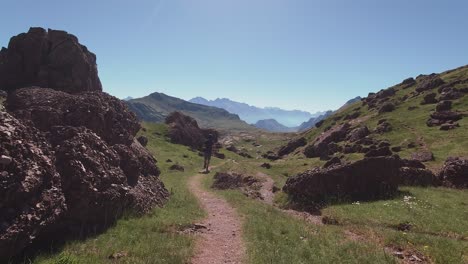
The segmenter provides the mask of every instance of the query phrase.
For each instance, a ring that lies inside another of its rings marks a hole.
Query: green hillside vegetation
[[[458,121],[460,127],[452,130],[446,131],[439,130],[439,127],[428,127],[426,123],[431,112],[435,111],[436,104],[430,104],[420,105],[425,95],[432,92],[437,92],[437,89],[435,89],[425,92],[401,102],[400,99],[414,92],[417,84],[405,89],[400,85],[394,86],[396,94],[390,98],[396,103],[396,109],[391,112],[379,114],[377,110],[369,110],[367,106],[362,106],[362,102],[357,102],[345,108],[326,119],[322,126],[309,130],[304,134],[310,142],[314,142],[315,138],[331,126],[349,121],[353,122],[362,126],[367,126],[371,132],[376,128],[379,120],[386,119],[392,126],[392,131],[381,134],[372,133],[372,137],[381,140],[388,140],[392,146],[401,146],[403,150],[397,154],[404,158],[410,158],[411,153],[421,150],[425,147],[433,152],[435,160],[429,161],[426,165],[434,169],[441,166],[447,157],[452,156],[468,156],[468,118],[464,118]],[[468,80],[468,67],[463,67],[452,71],[441,73],[440,76],[446,83],[456,80]],[[468,95],[459,99],[453,100],[452,111],[458,111],[468,117]],[[361,116],[353,120],[343,120],[344,117],[358,111]],[[454,86],[457,89],[468,88],[468,81]],[[345,154],[347,159],[353,160],[355,156],[360,154]],[[408,148],[408,143],[415,143],[415,148]]]
[[[175,111],[181,112],[196,119],[199,125],[204,128],[214,128],[222,130],[229,130],[230,132],[241,131],[256,131],[257,129],[241,120],[237,115],[230,113],[223,109],[214,107],[197,104],[188,102],[181,99],[169,96],[162,93],[152,93],[150,95],[140,98],[127,101],[129,108],[136,113],[139,118],[144,121],[149,122],[163,123],[166,117],[171,113]]]
[[[317,166],[321,166],[326,162],[317,158],[306,158],[303,153],[304,146],[274,162],[263,157],[265,153],[276,151],[292,139],[302,136],[306,137],[309,144],[329,127],[349,121],[355,126],[367,125],[372,132],[380,119],[386,119],[393,127],[392,131],[381,134],[371,133],[372,138],[388,140],[392,146],[401,146],[403,150],[397,153],[404,158],[409,158],[414,151],[428,149],[434,153],[435,160],[425,163],[432,169],[438,169],[448,156],[468,156],[468,117],[458,121],[460,127],[447,131],[442,131],[437,127],[427,127],[426,121],[435,108],[435,104],[420,105],[426,92],[403,101],[400,99],[415,91],[417,84],[405,89],[400,85],[394,86],[396,93],[389,99],[397,105],[394,111],[381,114],[358,101],[327,118],[321,126],[299,134],[287,134],[245,131],[224,136],[221,140],[225,146],[232,145],[251,157],[222,149],[225,160],[213,158],[213,165],[217,166],[212,172],[204,176],[204,188],[227,200],[241,217],[243,226],[243,238],[246,244],[248,263],[401,263],[399,257],[423,259],[421,263],[468,263],[468,192],[464,189],[451,189],[443,187],[400,187],[397,195],[386,200],[368,201],[344,201],[327,203],[315,219],[332,219],[324,224],[311,223],[304,218],[293,216],[284,210],[292,208],[287,195],[281,191],[276,192],[273,205],[248,197],[239,188],[223,191],[211,189],[215,172],[235,172],[265,180],[257,173],[262,173],[274,180],[274,184],[280,191],[288,178]],[[117,252],[127,253],[118,263],[188,263],[193,255],[195,236],[179,232],[192,224],[199,222],[205,214],[187,187],[187,181],[200,170],[202,158],[185,146],[171,144],[166,137],[168,127],[164,124],[144,123],[145,130],[139,132],[149,138],[148,147],[156,157],[162,172],[161,178],[172,195],[167,205],[157,209],[151,214],[140,217],[130,214],[105,233],[83,240],[69,242],[56,251],[44,252],[31,261],[35,263],[112,263],[108,256]],[[443,73],[439,76],[447,82],[468,79],[468,67]],[[453,101],[452,111],[458,111],[468,115],[468,95]],[[341,154],[346,161],[362,160],[364,153]],[[174,172],[168,168],[175,163],[185,166],[185,172]],[[345,120],[344,117],[360,111],[358,118]],[[468,82],[455,85],[455,89],[468,88]],[[272,168],[261,167],[267,162]],[[408,148],[409,143],[414,143],[415,148]]]

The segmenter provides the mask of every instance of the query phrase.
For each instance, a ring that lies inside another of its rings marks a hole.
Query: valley
[[[428,263],[468,263],[468,66],[406,79],[390,87],[348,101],[338,110],[312,114],[306,112],[257,107],[255,111],[281,111],[278,115],[289,121],[259,118],[256,127],[241,119],[240,114],[220,108],[187,101],[156,92],[142,98],[121,100],[103,91],[97,70],[96,56],[73,35],[59,30],[32,28],[27,32],[14,36],[0,55],[0,263],[74,264],[79,263]],[[202,168],[209,157],[211,162],[208,172]],[[241,103],[219,99],[225,103],[237,105]],[[301,115],[301,121],[289,115]]]

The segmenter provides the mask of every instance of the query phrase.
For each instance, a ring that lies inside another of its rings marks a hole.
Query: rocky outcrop
[[[416,80],[413,78],[408,78],[404,80],[400,85],[403,89],[406,89],[416,84]]]
[[[437,94],[435,93],[430,93],[425,95],[422,102],[420,103],[424,105],[425,104],[433,104],[437,103],[437,99],[436,98]]]
[[[435,112],[430,115],[430,117],[426,123],[429,127],[435,126],[439,126],[448,123],[452,123],[459,120],[463,118],[462,114],[457,112],[449,111],[441,111],[439,112]]]
[[[348,133],[350,126],[347,122],[344,124],[335,126],[329,130],[323,133],[316,139],[314,143],[307,146],[304,151],[305,156],[309,158],[319,157],[322,159],[328,159],[328,156],[336,152],[338,150],[333,146],[337,146],[329,143],[335,143],[343,141],[346,137]]]
[[[423,162],[433,161],[434,160],[434,156],[432,152],[430,151],[421,151],[419,152],[415,152],[411,154],[411,158],[418,161]]]
[[[43,245],[53,240],[67,238],[62,234],[79,235],[109,227],[126,209],[141,213],[149,212],[154,206],[163,205],[169,194],[158,177],[160,173],[154,157],[134,138],[140,127],[136,118],[119,99],[102,92],[97,74],[94,56],[78,43],[75,37],[59,31],[31,29],[29,33],[12,38],[8,50],[2,50],[0,58],[0,80],[2,87],[9,91],[6,101],[6,109],[0,108],[0,262],[13,256],[36,241]],[[5,71],[11,77],[4,81]],[[20,88],[24,85],[35,86],[28,88]],[[37,87],[41,85],[50,85],[51,87]]]
[[[72,94],[47,88],[30,87],[16,90],[9,95],[7,101],[7,109],[17,117],[23,120],[30,120],[39,129],[43,131],[48,131],[55,126],[83,126],[89,129],[111,144],[130,144],[134,136],[140,128],[139,123],[134,114],[128,110],[126,106],[121,100],[102,92],[85,92],[77,94]]]
[[[169,125],[169,130],[168,135],[172,143],[185,145],[198,150],[203,150],[203,146],[206,139],[210,133],[213,137],[214,142],[217,142],[219,134],[216,130],[210,129],[202,129],[198,126],[197,121],[193,118],[185,115],[180,112],[173,112],[166,118],[165,122]]]
[[[400,183],[401,185],[412,186],[437,186],[439,182],[437,178],[432,171],[429,170],[424,168],[404,167],[403,166],[400,170]]]
[[[363,126],[363,127],[356,128],[350,132],[347,139],[351,142],[354,142],[359,140],[369,135],[370,133],[370,132],[367,126]]]
[[[379,114],[389,112],[391,112],[395,110],[395,106],[394,104],[390,102],[387,102],[383,104],[382,105],[379,109]]]
[[[430,75],[421,77],[417,79],[419,81],[416,87],[416,91],[420,93],[422,92],[436,88],[444,84],[445,82],[436,74],[432,74]]]
[[[385,119],[383,119],[378,121],[378,124],[374,131],[375,133],[382,134],[389,132],[393,129],[392,125]]]
[[[438,103],[436,107],[436,111],[439,112],[447,111],[451,110],[452,106],[452,101],[442,101]]]
[[[397,190],[399,179],[399,171],[401,164],[401,160],[396,157],[379,157],[377,158],[367,158],[350,164],[334,166],[323,169],[314,169],[289,178],[288,179],[283,189],[294,202],[305,204],[317,203],[321,204],[331,199],[340,199],[363,200],[375,199],[388,197],[394,194]]]
[[[445,186],[449,187],[464,188],[468,188],[468,159],[459,157],[449,157],[446,161],[440,172],[438,176],[439,178]]]
[[[303,137],[302,137],[295,139],[288,142],[287,145],[286,145],[282,147],[278,150],[278,156],[284,156],[289,154],[296,150],[298,148],[306,145],[307,144],[307,140]]]
[[[92,53],[84,46],[79,43],[76,37],[64,31],[52,30],[47,30],[40,28],[31,28],[28,32],[17,35],[11,39],[7,48],[0,51],[0,86],[2,90],[11,91],[22,87],[35,86],[46,87],[70,93],[75,93],[85,91],[101,91],[102,87],[98,75],[96,63],[96,56]]]

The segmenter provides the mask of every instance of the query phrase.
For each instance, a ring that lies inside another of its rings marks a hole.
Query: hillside
[[[296,127],[305,121],[324,113],[320,112],[313,114],[305,111],[295,110],[285,110],[275,107],[270,107],[262,108],[243,103],[237,102],[226,98],[210,100],[201,97],[197,97],[190,100],[189,101],[194,103],[216,107],[224,109],[231,113],[239,115],[240,118],[250,124],[253,124],[260,120],[275,119],[279,123],[287,127]]]
[[[426,159],[421,159],[434,169],[441,165],[448,156],[468,156],[468,99],[466,95],[468,86],[468,67],[466,66],[438,74],[421,75],[414,79],[410,77],[401,83],[377,93],[370,93],[368,97],[342,108],[326,119],[320,127],[311,129],[305,132],[304,136],[308,139],[308,146],[312,146],[318,137],[324,133],[346,123],[350,124],[350,131],[356,128],[362,128],[363,131],[368,130],[364,136],[374,142],[384,141],[389,143],[393,153],[397,153],[404,158],[416,158],[424,152],[430,156]],[[368,148],[361,150],[359,144],[344,140],[337,143],[339,151],[328,153],[330,157],[344,155],[345,159],[356,159],[363,157]]]
[[[297,128],[291,127],[287,127],[279,123],[274,119],[267,119],[265,120],[260,120],[255,123],[254,126],[263,130],[270,132],[296,132],[297,130]]]
[[[144,121],[151,122],[162,123],[169,114],[175,111],[179,111],[196,119],[200,126],[206,128],[210,128],[227,129],[239,131],[245,130],[250,131],[255,130],[255,128],[242,121],[238,116],[227,111],[219,108],[192,103],[178,98],[155,92],[147,96],[140,98],[127,101],[126,102],[129,108],[136,113],[139,118]]]

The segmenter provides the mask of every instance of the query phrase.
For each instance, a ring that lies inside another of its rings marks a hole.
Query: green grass
[[[378,120],[385,119],[392,125],[393,131],[379,135],[373,134],[372,136],[380,140],[388,140],[394,146],[403,146],[402,152],[397,153],[404,158],[410,158],[412,153],[427,148],[434,153],[435,160],[425,164],[432,169],[436,169],[441,166],[448,156],[468,156],[468,132],[467,134],[468,121],[467,117],[459,121],[460,127],[456,129],[448,131],[442,131],[437,127],[429,127],[425,124],[430,115],[435,110],[436,104],[421,105],[420,103],[426,94],[432,92],[436,92],[437,88],[409,99],[404,102],[399,102],[398,99],[415,91],[416,85],[407,89],[402,89],[399,85],[395,86],[396,94],[390,99],[397,103],[396,108],[393,112],[378,114],[376,110],[369,110],[367,106],[362,106],[362,102],[357,102],[343,109],[326,119],[321,127],[317,129],[312,129],[305,133],[310,143],[328,127],[346,122],[341,118],[353,112],[355,108],[360,108],[361,115],[359,118],[368,117],[361,125],[366,125],[371,131],[376,128]],[[468,68],[461,68],[450,72],[441,74],[441,78],[448,81],[468,79]],[[453,110],[463,112],[468,116],[468,95],[453,101]],[[411,142],[419,143],[423,142],[425,146],[416,146],[416,148],[406,148],[407,144]],[[454,86],[457,88],[466,88],[468,84],[462,84]],[[418,107],[412,111],[408,110],[409,106]],[[349,155],[344,155],[351,161],[352,157],[348,158]],[[340,119],[334,120],[339,117]]]
[[[436,263],[466,263],[468,259],[468,202],[468,191],[462,190],[439,188],[401,187],[403,194],[391,200],[368,202],[360,202],[360,204],[351,204],[333,205],[323,210],[323,214],[337,219],[341,224],[359,232],[363,232],[370,236],[380,237],[385,244],[413,248],[423,253],[429,257]],[[392,227],[405,222],[411,223],[412,227],[410,231],[406,232],[397,231]],[[404,196],[411,196],[409,203],[404,201]]]
[[[361,243],[347,239],[339,227],[331,226],[316,226],[292,217],[273,207],[251,199],[235,190],[216,191],[217,195],[222,195],[230,204],[234,206],[243,219],[244,239],[247,243],[248,263],[365,263],[396,263],[394,258],[386,254],[383,250],[372,243]],[[206,177],[204,183],[205,189],[212,185],[212,177]]]
[[[110,228],[104,233],[84,240],[72,241],[67,243],[57,251],[51,252],[43,252],[31,261],[38,263],[112,263],[108,258],[111,254],[119,252],[126,252],[129,256],[119,259],[118,263],[186,263],[190,260],[194,244],[194,238],[187,235],[181,235],[177,231],[205,216],[196,199],[188,190],[186,183],[188,178],[198,171],[202,163],[202,159],[196,153],[192,152],[185,146],[171,144],[165,139],[166,129],[165,125],[145,124],[147,131],[142,133],[149,138],[148,147],[158,160],[161,171],[161,179],[171,193],[170,201],[162,208],[157,208],[151,213],[142,217],[135,217],[129,216],[117,221],[116,225]],[[185,172],[172,172],[167,169],[172,164],[164,161],[168,159],[172,159],[185,167]],[[29,264],[29,259],[24,262]],[[187,154],[187,158],[182,157]]]

